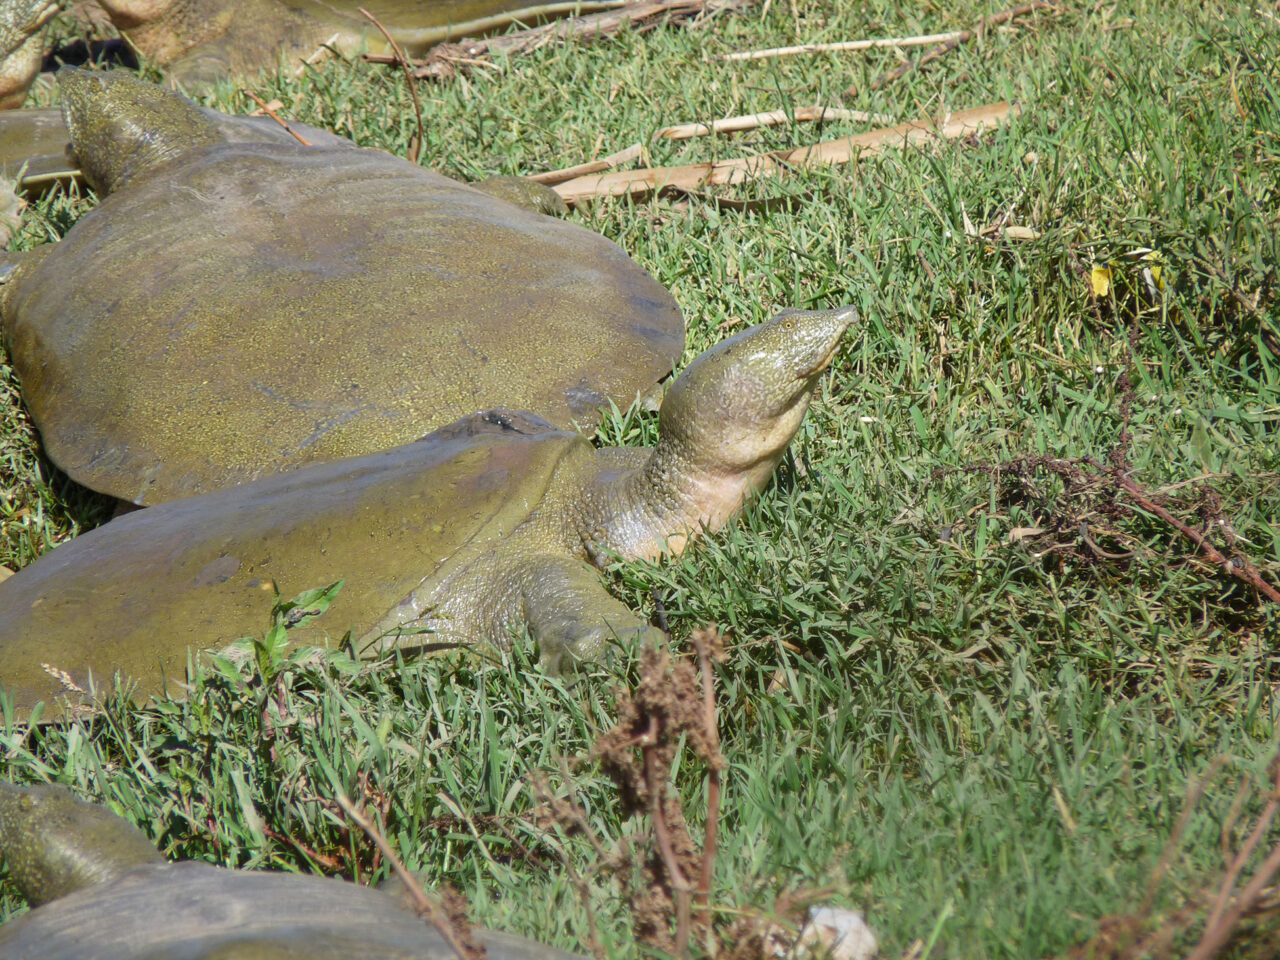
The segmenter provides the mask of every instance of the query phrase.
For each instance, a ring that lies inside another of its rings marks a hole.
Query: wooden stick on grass
[[[555,185],[582,176],[605,171],[632,161],[642,156],[644,151],[642,144],[633,144],[623,150],[598,160],[594,160],[569,167],[530,175],[527,179],[546,185]]]
[[[617,33],[626,25],[635,25],[661,17],[674,20],[740,6],[744,0],[643,0],[590,15],[559,20],[512,34],[483,38],[467,38],[454,43],[441,43],[432,48],[423,60],[414,62],[415,76],[421,79],[450,76],[457,63],[476,63],[478,58],[497,52],[513,54],[535,49],[557,40],[579,39],[588,41]],[[387,55],[366,54],[363,58],[369,63],[392,63],[393,59]]]
[[[665,127],[656,132],[655,137],[676,140],[721,133],[746,131],[765,126],[774,126],[793,121],[799,122],[810,121],[845,120],[866,123],[893,124],[893,118],[883,114],[872,114],[862,111],[820,106],[796,108],[793,112],[782,110],[718,119],[709,124],[701,123],[687,123]]]
[[[972,29],[959,32],[952,38],[942,42],[928,51],[918,61],[908,61],[893,70],[878,77],[871,85],[871,90],[876,90],[888,83],[901,77],[942,56],[978,35],[983,34],[992,27],[1037,10],[1053,7],[1047,0],[1032,0],[1034,1],[995,14],[981,21]],[[852,88],[846,94],[852,93]]]
[[[714,58],[722,61],[744,61],[820,52],[847,52],[886,47],[908,47],[942,43],[959,38],[963,30],[951,32],[916,36],[808,44],[751,51],[744,51],[721,55]]]
[[[1107,472],[1112,475],[1116,484],[1135,501],[1140,508],[1158,516],[1185,537],[1193,542],[1210,560],[1230,575],[1256,589],[1272,602],[1280,605],[1280,592],[1263,578],[1251,562],[1242,557],[1234,559],[1228,558],[1208,541],[1207,537],[1180,520],[1149,496],[1147,492],[1122,473],[1112,470]],[[1093,461],[1099,469],[1107,469]]]
[[[904,146],[928,140],[959,138],[1002,123],[1019,109],[1014,104],[1004,102],[945,115],[937,119],[917,121],[854,136],[790,150],[701,164],[651,168],[581,176],[553,187],[567,203],[580,203],[599,197],[622,196],[641,197],[665,190],[688,192],[714,185],[737,184],[779,173],[794,167],[807,167],[827,163],[843,163],[874,154],[889,146]]]

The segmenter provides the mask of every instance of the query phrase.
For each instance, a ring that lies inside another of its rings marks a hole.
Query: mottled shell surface
[[[260,637],[268,626],[275,587],[286,597],[345,578],[345,584],[325,616],[290,631],[292,640],[320,645],[349,631],[359,641],[421,584],[484,557],[487,571],[496,552],[506,562],[515,562],[507,537],[541,502],[555,474],[594,459],[594,449],[581,435],[558,431],[534,419],[513,415],[520,430],[472,416],[422,441],[377,454],[302,469],[200,497],[173,501],[120,517],[54,549],[0,585],[0,687],[22,714],[58,696],[89,704],[90,675],[100,693],[109,692],[113,672],[137,681],[138,699],[166,690],[180,695],[191,651],[222,647],[244,636]],[[429,647],[434,634],[409,639]]]
[[[195,494],[310,463],[360,455],[409,442],[460,416],[494,406],[532,410],[559,426],[595,424],[602,401],[626,405],[670,370],[683,345],[683,319],[669,293],[613,243],[584,228],[507,204],[457,182],[377,151],[278,143],[224,143],[192,150],[121,187],[81,220],[49,254],[19,269],[4,302],[7,340],[25,398],[53,462],[87,487],[144,505]]]
[[[7,960],[228,960],[451,960],[456,956],[434,927],[403,908],[390,895],[335,879],[275,873],[230,870],[188,862],[141,867],[110,884],[90,886],[44,905],[0,927],[0,955]],[[494,960],[569,960],[569,953],[494,931],[475,931]]]
[[[78,173],[78,163],[67,152],[70,136],[61,110],[56,108],[31,109],[0,111],[0,178],[17,179],[21,173],[23,184],[32,179],[57,174],[64,175],[59,179],[69,179]],[[256,142],[297,143],[296,139],[281,125],[269,117],[231,116],[209,108],[199,108],[228,142]],[[343,137],[305,124],[291,123],[291,128],[313,145],[355,149],[355,144]]]

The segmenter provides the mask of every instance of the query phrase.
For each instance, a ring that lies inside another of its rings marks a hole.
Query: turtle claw
[[[539,558],[526,569],[522,590],[526,622],[540,652],[539,662],[545,671],[555,674],[570,674],[589,665],[617,663],[635,642],[661,636],[661,631],[649,625],[607,592],[594,569],[581,561],[567,557],[549,555]]]
[[[580,624],[584,628],[579,636],[550,646],[546,641],[539,640],[539,664],[546,673],[558,676],[566,676],[596,668],[602,668],[607,672],[615,672],[627,662],[631,651],[648,643],[661,643],[666,637],[660,629],[646,624],[617,630],[605,625],[590,627]]]

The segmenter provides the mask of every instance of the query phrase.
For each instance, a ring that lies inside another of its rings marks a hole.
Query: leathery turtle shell
[[[683,319],[670,294],[612,242],[584,228],[502,202],[463,184],[378,151],[252,141],[198,147],[137,177],[109,195],[44,256],[18,267],[3,302],[7,341],[24,396],[52,460],[83,485],[141,505],[191,495],[305,464],[364,454],[415,440],[440,425],[489,406],[530,409],[559,426],[595,425],[599,405],[611,399],[624,406],[670,370],[683,345]]]
[[[0,954],[8,960],[197,960],[457,960],[453,949],[427,922],[400,906],[391,895],[336,879],[255,871],[235,871],[192,862],[139,867],[112,883],[82,889],[44,905],[0,927]],[[493,960],[569,960],[576,955],[496,931],[475,931]]]
[[[23,715],[43,699],[52,709],[55,696],[90,705],[90,676],[99,696],[109,691],[114,671],[137,681],[137,699],[163,692],[179,695],[191,646],[217,649],[245,636],[260,636],[268,623],[274,588],[286,597],[345,578],[345,584],[325,616],[290,630],[292,641],[323,645],[351,630],[357,652],[366,655],[392,612],[418,589],[428,592],[451,576],[458,602],[475,606],[464,584],[477,564],[493,579],[499,565],[516,565],[529,559],[508,535],[545,502],[554,483],[574,482],[580,464],[594,461],[594,447],[579,434],[557,431],[536,418],[506,413],[469,416],[415,443],[387,451],[266,478],[252,485],[167,503],[122,516],[51,551],[5,583],[0,608],[0,686]],[[426,633],[418,645],[428,647],[444,638]],[[398,645],[413,647],[413,636]]]
[[[32,901],[33,910],[0,926],[0,955],[7,960],[408,960],[451,960],[456,956],[441,932],[407,908],[407,899],[393,892],[359,886],[339,879],[273,872],[228,869],[197,862],[166,863],[143,833],[104,807],[75,799],[64,788],[48,785],[21,787],[0,781],[0,849],[15,884]],[[471,931],[493,960],[573,960],[573,955],[535,941],[475,927]]]
[[[68,156],[70,134],[59,108],[32,108],[19,110],[0,111],[0,178],[16,180],[19,192],[33,188],[38,191],[55,180],[64,182],[81,178],[74,156]],[[296,139],[276,121],[266,116],[237,116],[202,107],[200,111],[214,123],[228,142],[258,142],[297,143]],[[290,122],[291,128],[311,143],[328,147],[354,149],[356,144],[344,137],[304,124]]]

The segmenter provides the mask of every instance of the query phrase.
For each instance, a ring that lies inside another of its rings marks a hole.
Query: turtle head
[[[65,66],[57,72],[65,122],[69,131],[73,151],[88,182],[100,193],[108,193],[153,168],[192,149],[221,142],[223,138],[211,120],[199,108],[177,92],[140,80],[127,71],[93,72]]]
[[[63,787],[52,785],[26,787],[0,782],[0,852],[14,881],[33,907],[86,887],[106,882],[133,868],[164,861],[149,840],[133,826],[104,807],[76,799]]]
[[[654,557],[663,552],[679,553],[694,534],[719,529],[770,477],[800,425],[820,376],[834,359],[842,336],[858,316],[855,307],[847,306],[828,311],[785,311],[720,343],[698,356],[668,389],[659,413],[660,440],[642,468],[628,475],[601,474],[611,485],[605,519],[591,536],[599,544],[626,557]]]
[[[732,475],[751,473],[754,486],[764,483],[802,422],[819,378],[832,362],[843,334],[857,318],[856,308],[848,306],[828,311],[785,310],[764,323],[741,332],[703,352],[680,375],[664,397],[660,413],[660,432],[664,443],[676,443],[684,456],[699,463],[704,470]]]

